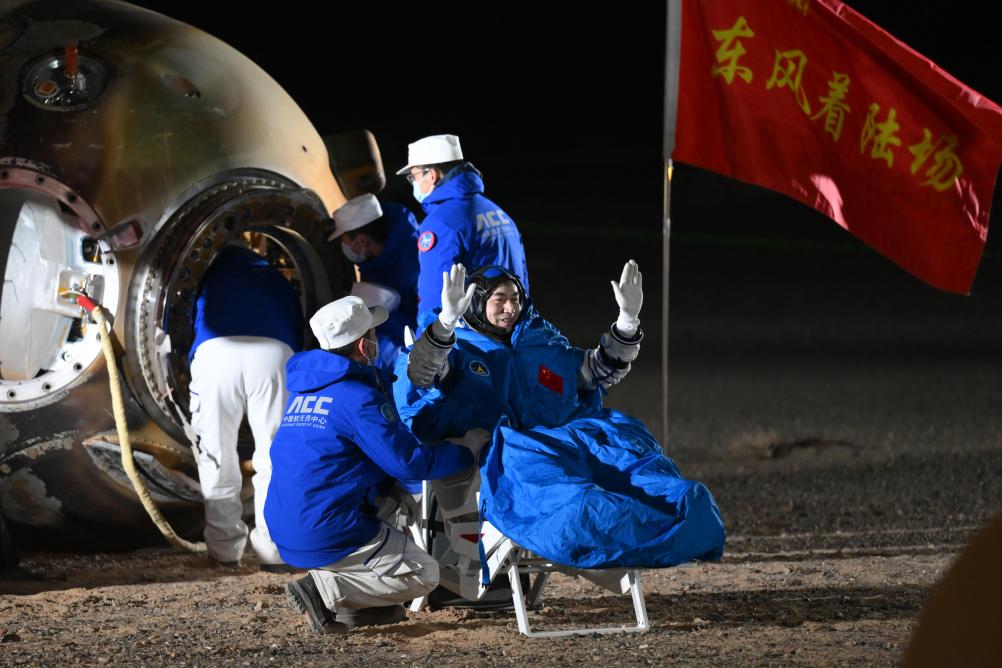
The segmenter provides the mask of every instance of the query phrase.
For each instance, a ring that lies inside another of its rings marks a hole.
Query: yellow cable
[[[117,366],[111,339],[111,332],[100,306],[96,306],[91,312],[97,324],[107,365],[115,421],[121,450],[122,464],[142,504],[155,524],[169,543],[193,552],[207,552],[205,542],[193,543],[178,536],[160,512],[151,497],[135,466],[131,444],[129,437]]]

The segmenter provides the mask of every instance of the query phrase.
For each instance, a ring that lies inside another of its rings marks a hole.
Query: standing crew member
[[[272,447],[273,474],[265,509],[272,535],[285,562],[311,571],[286,587],[288,597],[315,633],[345,633],[351,625],[394,623],[406,617],[401,603],[426,594],[438,584],[438,563],[400,531],[379,520],[376,500],[398,479],[436,479],[469,469],[488,435],[476,431],[459,441],[464,447],[450,443],[420,444],[400,421],[389,394],[389,377],[372,365],[377,354],[374,327],[387,320],[386,310],[379,306],[367,308],[361,299],[350,295],[322,307],[309,321],[322,349],[295,354],[287,366],[288,388],[292,395]]]
[[[282,560],[270,538],[263,512],[271,471],[269,447],[280,422],[284,405],[284,371],[286,361],[303,346],[304,320],[299,299],[289,281],[263,257],[243,247],[229,246],[220,252],[202,280],[194,309],[195,336],[189,357],[191,369],[190,406],[201,489],[205,502],[205,539],[210,559],[226,566],[239,566],[249,532],[243,521],[242,478],[237,450],[238,430],[245,412],[254,437],[253,469],[255,527],[250,533],[251,544],[264,570],[282,570]]]
[[[421,204],[428,216],[420,224],[417,246],[419,251],[420,273],[418,282],[419,314],[440,307],[441,276],[456,262],[471,267],[498,265],[509,268],[520,280],[527,294],[529,290],[528,272],[521,235],[514,221],[495,203],[484,196],[484,184],[481,173],[468,161],[464,160],[458,136],[445,134],[425,137],[408,145],[408,164],[397,172],[412,184],[414,198]]]
[[[389,312],[388,320],[376,328],[379,351],[375,366],[387,372],[392,372],[399,350],[404,344],[404,327],[416,330],[418,265],[417,236],[417,224],[413,214],[404,206],[390,202],[381,204],[373,194],[363,194],[349,200],[333,214],[334,230],[327,240],[340,239],[343,254],[358,267],[361,281],[352,286],[351,294],[361,297],[368,306],[381,305]]]

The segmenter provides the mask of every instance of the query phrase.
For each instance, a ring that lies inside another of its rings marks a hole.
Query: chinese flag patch
[[[545,366],[541,364],[538,371],[538,383],[543,386],[557,393],[562,395],[563,391],[563,378],[552,371]]]
[[[421,233],[417,241],[417,247],[420,252],[426,252],[432,249],[436,242],[436,236],[432,231],[428,230]]]

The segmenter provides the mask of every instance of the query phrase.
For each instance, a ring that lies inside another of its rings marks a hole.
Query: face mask
[[[380,378],[380,373],[375,367],[377,366],[375,361],[378,356],[378,341],[371,339],[364,339],[367,343],[371,344],[373,352],[371,356],[368,353],[368,346],[363,354],[367,362],[368,366],[372,367],[374,371],[374,378],[377,386],[381,393],[386,394],[386,391]]]
[[[415,181],[412,186],[413,196],[415,200],[419,203],[421,203],[431,194],[432,190],[427,193],[423,193],[420,188],[420,184],[419,181]]]
[[[348,260],[354,264],[360,264],[368,259],[364,254],[356,253],[353,248],[355,244],[348,244],[342,243],[341,248],[343,253]]]
[[[378,341],[374,339],[365,339],[365,341],[371,344],[372,350],[373,351],[371,356],[365,355],[366,359],[371,366],[375,366],[375,359],[378,357],[379,351]]]

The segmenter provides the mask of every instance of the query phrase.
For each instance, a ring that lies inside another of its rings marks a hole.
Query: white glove
[[[639,328],[639,315],[643,301],[642,277],[637,264],[634,260],[630,260],[624,266],[620,282],[611,281],[616,301],[620,308],[620,312],[615,326],[619,333],[628,338],[633,336]]]
[[[471,284],[468,289],[464,288],[466,277],[466,268],[461,264],[453,264],[450,272],[443,272],[443,284],[441,296],[442,308],[438,319],[447,336],[451,335],[459,318],[463,316],[472,301],[476,285]]]
[[[447,440],[458,445],[465,447],[470,450],[473,455],[474,461],[477,462],[481,451],[487,443],[491,442],[492,433],[486,430],[479,428],[475,428],[468,431],[461,437],[454,437]]]

